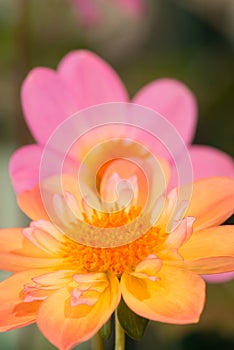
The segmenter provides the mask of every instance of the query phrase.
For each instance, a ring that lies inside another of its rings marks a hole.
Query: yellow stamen
[[[85,272],[107,272],[109,271],[119,276],[125,271],[130,272],[134,269],[139,262],[147,258],[151,254],[156,254],[160,247],[168,235],[158,227],[153,227],[148,230],[148,232],[138,239],[128,244],[122,246],[111,248],[97,248],[86,246],[68,239],[66,241],[63,248],[63,257],[71,264],[73,268]],[[99,213],[99,215],[94,211],[91,222],[88,218],[84,216],[86,222],[95,226],[111,228],[120,227],[127,224],[136,218],[139,214],[141,210],[138,208],[133,207],[127,212],[123,210],[113,213]]]

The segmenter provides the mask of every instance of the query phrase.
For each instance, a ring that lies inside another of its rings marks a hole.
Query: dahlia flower
[[[234,199],[234,180],[226,177],[219,177],[197,180],[194,184],[191,201],[186,213],[178,223],[168,232],[168,221],[177,200],[178,189],[174,189],[168,194],[159,217],[155,224],[149,218],[151,225],[146,233],[138,238],[122,245],[107,247],[83,244],[76,239],[77,232],[86,239],[85,225],[90,225],[98,229],[122,229],[129,223],[134,223],[135,231],[139,229],[137,218],[141,211],[142,199],[138,187],[141,182],[130,176],[129,181],[133,183],[134,195],[127,208],[115,207],[115,211],[90,210],[81,193],[74,191],[76,179],[69,175],[63,175],[62,179],[65,196],[74,214],[73,220],[61,202],[61,195],[54,187],[54,178],[45,180],[52,199],[51,203],[56,214],[64,225],[62,230],[50,218],[42,201],[40,186],[21,193],[18,198],[19,206],[33,220],[28,228],[1,229],[0,234],[1,243],[0,254],[0,267],[14,273],[0,284],[0,330],[5,331],[25,326],[35,322],[46,338],[59,349],[67,350],[95,335],[116,310],[116,322],[120,322],[124,330],[134,337],[127,325],[126,314],[122,315],[123,306],[134,315],[138,315],[137,322],[147,319],[155,321],[177,324],[197,323],[205,303],[205,281],[198,275],[221,273],[234,270],[234,233],[233,226],[217,226],[232,214]],[[119,164],[115,164],[110,173],[106,168],[100,174],[100,195],[112,200],[115,195],[113,185],[120,181],[122,174],[118,175]],[[117,349],[125,348],[123,344]]]
[[[15,152],[10,161],[10,172],[14,188],[17,193],[30,189],[39,182],[39,167],[44,147],[55,129],[71,115],[88,107],[103,103],[116,102],[129,102],[128,94],[122,82],[112,68],[98,56],[88,51],[81,50],[72,52],[65,56],[59,65],[57,71],[47,68],[36,68],[31,71],[25,80],[22,87],[22,104],[26,121],[37,143],[33,145],[24,146]],[[192,164],[195,179],[205,178],[211,176],[224,176],[233,177],[234,173],[233,160],[225,153],[209,146],[191,145],[196,126],[197,110],[196,100],[192,92],[181,82],[171,79],[160,79],[150,83],[141,89],[131,101],[136,104],[147,107],[161,114],[179,133],[187,147]],[[184,162],[182,155],[175,165],[167,149],[158,143],[152,146],[149,141],[148,145],[155,154],[168,160],[171,167],[171,181],[168,187],[172,188],[178,185],[176,167]],[[221,281],[232,278],[232,274],[211,277],[211,281]],[[58,152],[57,148],[54,153],[54,159]]]

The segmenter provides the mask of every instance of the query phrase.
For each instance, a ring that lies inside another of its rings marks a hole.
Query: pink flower
[[[100,20],[101,16],[101,12],[98,6],[98,2],[97,2],[93,0],[70,0],[71,3],[75,8],[77,12],[79,17],[84,24],[89,25],[97,24]],[[145,3],[144,5],[144,0],[112,0],[112,2],[116,4],[130,15],[136,17],[140,16],[144,11]]]
[[[59,65],[57,71],[46,68],[36,68],[31,71],[25,80],[22,87],[22,103],[25,116],[28,125],[38,144],[25,146],[16,151],[13,155],[10,162],[10,172],[14,187],[17,193],[30,189],[39,182],[39,168],[44,145],[57,126],[75,112],[94,105],[111,102],[129,102],[129,96],[122,82],[113,69],[98,56],[88,51],[81,50],[72,52],[65,56]],[[234,176],[234,168],[232,159],[223,152],[209,146],[191,145],[196,126],[197,110],[196,101],[191,91],[182,83],[172,79],[160,79],[150,83],[141,89],[132,100],[134,103],[148,107],[160,113],[177,129],[188,148],[192,163],[195,179],[213,176]],[[172,177],[171,188],[176,182],[176,170],[172,163]],[[159,156],[168,157],[164,150],[158,150]],[[227,277],[231,278],[233,274]]]

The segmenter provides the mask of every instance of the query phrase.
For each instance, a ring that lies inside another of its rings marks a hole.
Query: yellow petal
[[[194,260],[186,260],[182,263],[180,263],[181,266],[194,272],[198,274],[204,275],[205,274],[216,274],[234,271],[234,257],[215,257],[211,258],[206,258]]]
[[[213,227],[198,231],[193,233],[189,240],[185,244],[180,247],[179,252],[185,260],[192,260],[204,258],[223,256],[234,256],[234,226],[230,225],[221,226]]]
[[[0,268],[4,270],[15,272],[22,271],[34,268],[46,268],[55,266],[61,263],[63,261],[60,259],[52,258],[52,257],[36,247],[21,233],[23,229],[19,228],[12,229],[4,229],[0,230],[0,239],[1,243],[0,248]]]
[[[178,324],[183,324],[194,323],[198,321],[204,305],[205,297],[205,283],[201,278],[192,272],[184,269],[163,266],[158,275],[159,279],[154,282],[147,279],[140,279],[127,274],[123,274],[121,281],[121,288],[123,297],[127,305],[136,313],[143,317],[156,321]]]
[[[140,278],[147,278],[150,280],[155,281],[157,278],[157,274],[161,268],[162,264],[162,262],[160,259],[156,258],[157,257],[153,255],[151,256],[150,256],[146,259],[142,261],[136,266],[135,271],[130,275]]]
[[[64,240],[64,236],[56,229],[55,225],[52,224],[48,221],[40,220],[36,222],[31,222],[30,227],[24,229],[23,232],[24,236],[29,240],[37,247],[41,250],[48,254],[50,256],[57,256],[60,251],[62,244]]]
[[[102,326],[109,318],[119,303],[120,297],[120,291],[118,279],[110,277],[109,285],[102,294],[101,293],[97,301],[94,305],[83,305],[71,306],[71,292],[66,288],[62,288],[46,299],[41,306],[38,313],[37,322],[40,329],[47,339],[53,344],[61,350],[67,350],[79,343],[85,341],[95,335]]]
[[[234,210],[234,179],[225,177],[215,177],[199,180],[194,182],[193,192],[191,202],[186,214],[186,216],[191,216],[196,218],[194,225],[194,230],[197,230],[220,224],[222,223],[233,214]]]

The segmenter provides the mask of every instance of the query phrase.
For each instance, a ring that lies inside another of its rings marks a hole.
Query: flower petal
[[[222,223],[232,215],[234,210],[234,179],[229,178],[225,177],[216,177],[212,178],[202,179],[194,182],[193,187],[193,191],[192,196],[189,207],[187,211],[186,216],[191,216],[196,218],[193,227],[195,231],[209,227],[214,225],[218,225]]]
[[[59,290],[45,300],[42,304],[38,312],[37,322],[41,331],[49,341],[61,350],[66,350],[92,337],[110,317],[112,313],[118,305],[120,298],[119,282],[118,282],[117,278],[111,278],[109,286],[100,296],[97,302],[93,306],[83,305],[71,306],[71,294],[65,287]]]
[[[19,255],[22,255],[34,257],[45,257],[45,254],[43,253],[33,245],[30,241],[25,238],[23,234],[22,235],[23,228],[11,228],[9,229],[1,229],[0,232],[0,242],[1,240],[0,251],[2,253],[6,253],[13,252]]]
[[[33,188],[33,189],[25,191],[19,194],[17,199],[18,203],[19,206],[24,213],[33,220],[41,220],[39,219],[49,220],[49,217],[45,208],[43,204],[41,196],[40,188],[41,187],[37,186]]]
[[[198,274],[212,274],[217,273],[230,272],[234,271],[234,257],[226,256],[222,257],[217,257],[205,258],[194,260],[186,260],[180,263],[181,267],[188,269]]]
[[[234,226],[230,225],[226,225],[222,226],[212,227],[202,230],[193,233],[190,238],[185,244],[180,247],[179,251],[185,260],[192,260],[205,258],[230,256],[234,257]]]
[[[37,145],[29,145],[21,148],[14,152],[10,160],[9,170],[13,185],[13,186],[17,193],[27,190],[33,187],[39,183],[39,169],[43,148]]]
[[[191,235],[193,231],[193,224],[195,219],[191,217],[185,217],[187,218],[183,219],[181,223],[177,226],[175,230],[169,234],[167,239],[165,242],[166,249],[173,248],[178,248],[184,243],[188,240]]]
[[[11,155],[9,170],[13,185],[17,193],[20,193],[27,190],[31,189],[39,183],[39,177],[40,181],[45,178],[52,177],[58,173],[58,168],[57,164],[61,164],[64,157],[64,155],[57,150],[50,150],[47,146],[46,153],[43,152],[43,148],[38,145],[29,145],[20,148]],[[62,169],[64,173],[70,173],[74,172],[74,166],[77,165],[77,161],[68,157],[67,157]],[[44,161],[43,165],[43,169],[40,168],[41,162],[42,157],[46,157],[46,161]],[[47,165],[45,170],[45,164]]]
[[[16,229],[0,229],[0,239],[1,243],[0,248],[0,269],[14,272],[23,271],[28,269],[37,268],[44,268],[53,267],[57,265],[62,262],[62,259],[53,259],[47,254],[35,246],[27,239],[26,239],[22,233],[22,229],[14,228]]]
[[[195,99],[192,93],[185,85],[178,81],[171,79],[160,79],[149,84],[142,88],[133,99],[134,103],[149,107],[155,110],[161,114],[173,124],[184,140],[186,144],[190,143],[194,135],[196,124],[196,120],[197,108]]]
[[[191,159],[193,167],[194,174],[194,178],[197,179],[214,176],[223,176],[234,177],[234,163],[232,158],[225,153],[221,151],[211,147],[205,146],[195,145],[190,147],[189,152]]]
[[[207,282],[212,283],[223,283],[228,281],[234,279],[234,272],[225,272],[227,273],[217,274],[207,275],[203,275],[203,277]]]
[[[143,317],[156,321],[179,324],[196,323],[199,319],[199,317],[203,308],[205,299],[205,283],[199,276],[187,270],[173,267],[169,267],[163,266],[158,275],[159,279],[154,282],[147,279],[141,279],[125,274],[122,276],[121,283],[121,288],[124,300],[129,307],[136,313]]]
[[[109,64],[93,53],[85,50],[80,50],[78,51],[74,51],[65,56],[59,65],[58,70],[59,75],[67,84],[74,93],[80,109],[102,103],[113,102],[128,102],[128,94],[122,82],[116,73]]]
[[[49,222],[47,222],[42,220],[37,222],[32,222],[29,227],[24,229],[23,232],[24,236],[28,238],[34,245],[49,255],[53,256],[57,256],[60,251],[64,237],[56,228],[54,225]],[[57,234],[58,238],[54,235],[57,230]]]
[[[37,310],[41,302],[36,301],[29,303],[23,302],[24,298],[21,294],[24,288],[24,285],[31,282],[33,276],[40,274],[43,270],[29,270],[22,272],[18,273],[11,276],[4,281],[0,283],[0,331],[5,331],[28,325],[35,322]]]
[[[36,140],[41,144],[45,144],[51,134],[60,123],[73,114],[79,109],[79,105],[73,92],[63,79],[53,70],[46,68],[34,68],[29,74],[25,80],[22,87],[22,101],[24,114],[30,129]]]

